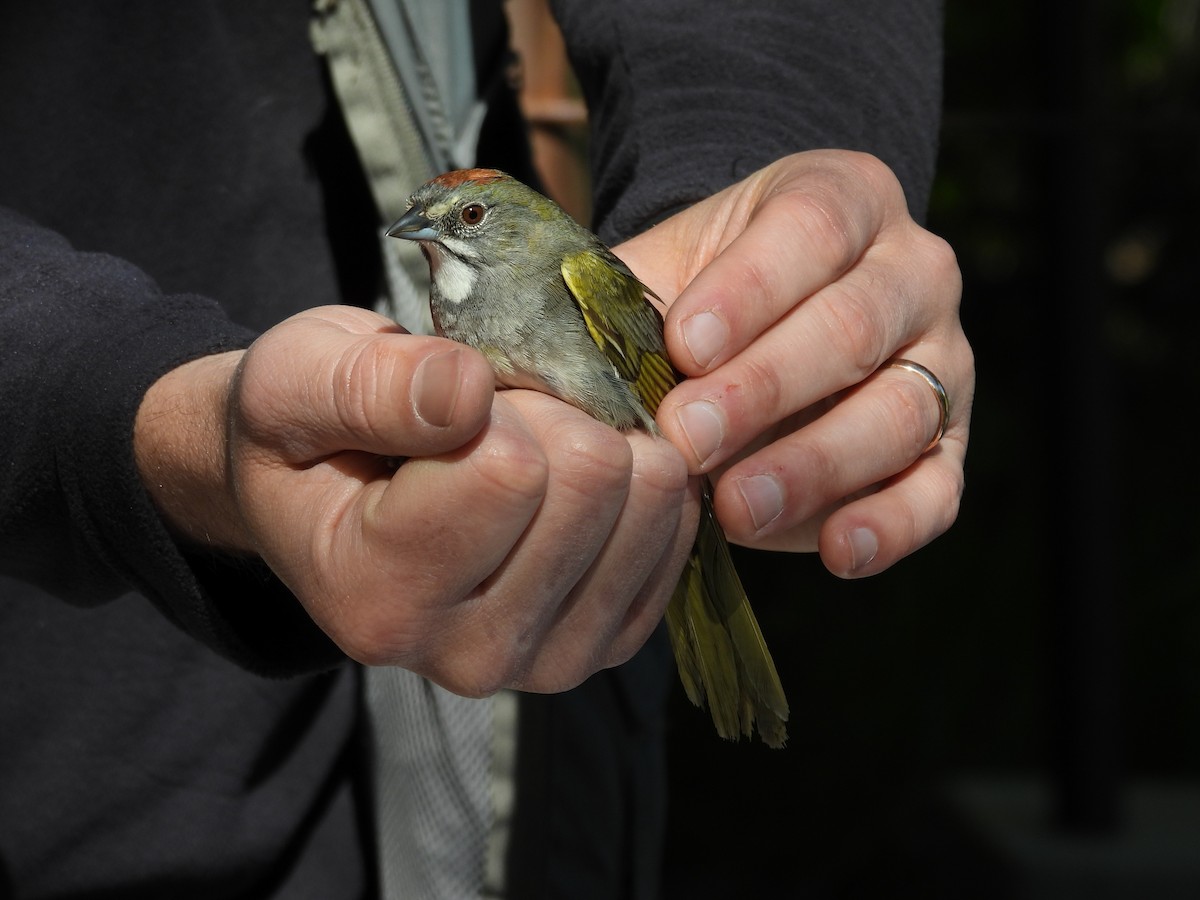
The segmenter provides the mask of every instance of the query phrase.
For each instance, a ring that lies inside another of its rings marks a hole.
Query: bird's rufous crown
[[[498,170],[483,168],[472,168],[447,172],[438,176],[431,181],[433,183],[449,189],[455,188],[465,183],[488,184],[504,180],[510,180],[511,176]]]

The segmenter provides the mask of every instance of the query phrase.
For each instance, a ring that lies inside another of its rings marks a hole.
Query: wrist
[[[254,544],[239,511],[228,477],[227,428],[231,387],[243,350],[202,357],[167,372],[150,387],[140,404],[134,426],[134,456],[143,484],[169,529],[186,542],[225,552],[254,554]]]

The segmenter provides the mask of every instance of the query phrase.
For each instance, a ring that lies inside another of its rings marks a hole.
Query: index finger
[[[670,355],[679,369],[689,376],[699,375],[732,358],[800,302],[833,282],[850,269],[885,226],[896,203],[904,210],[903,194],[894,176],[881,162],[865,154],[808,154],[797,164],[797,157],[763,171],[758,179],[712,199],[732,206],[723,217],[707,214],[733,236],[683,290],[667,314],[664,333]]]

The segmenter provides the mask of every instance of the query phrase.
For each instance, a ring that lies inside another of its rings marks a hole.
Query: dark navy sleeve
[[[0,209],[0,466],[0,572],[32,583],[69,602],[94,606],[135,588],[186,631],[246,668],[279,675],[327,666],[341,656],[304,613],[297,601],[257,561],[230,559],[179,544],[163,523],[141,482],[132,450],[133,422],[142,397],[153,381],[173,368],[200,356],[248,346],[255,333],[232,323],[216,303],[196,295],[163,295],[153,280],[128,262],[106,254],[76,252],[63,237]]]
[[[586,97],[591,123],[596,228],[608,242],[631,236],[667,214],[706,197],[779,158],[798,151],[821,148],[863,150],[879,156],[900,177],[914,218],[924,216],[933,175],[940,121],[942,9],[941,0],[765,0],[742,2],[554,0],[554,8]]]

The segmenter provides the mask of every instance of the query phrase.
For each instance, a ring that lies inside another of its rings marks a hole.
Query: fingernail
[[[412,388],[412,400],[415,413],[427,423],[439,427],[445,427],[451,423],[459,391],[461,375],[461,351],[456,348],[428,356],[418,367],[413,377]]]
[[[850,568],[852,573],[860,571],[872,562],[878,551],[879,547],[877,537],[872,530],[864,527],[857,527],[847,532],[847,540],[851,555],[851,564]]]
[[[711,310],[695,314],[684,321],[681,326],[684,342],[697,365],[704,369],[722,352],[729,336],[728,326]]]
[[[677,418],[698,461],[702,464],[715,453],[723,441],[725,430],[724,415],[716,405],[709,401],[700,400],[686,404],[677,411]]]
[[[739,490],[747,506],[756,531],[760,531],[781,515],[784,507],[784,493],[783,486],[777,478],[768,474],[761,474],[740,479],[737,484]]]

